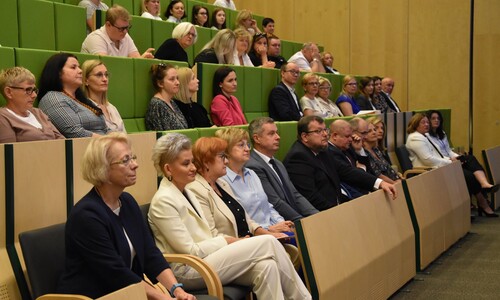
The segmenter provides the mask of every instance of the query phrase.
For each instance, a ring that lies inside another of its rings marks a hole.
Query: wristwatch
[[[184,285],[181,283],[174,283],[169,292],[171,297],[175,298],[174,291],[179,287],[183,288]]]

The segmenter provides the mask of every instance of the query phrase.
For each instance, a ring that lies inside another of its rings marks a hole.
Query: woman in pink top
[[[214,97],[210,108],[211,112],[210,112],[213,123],[218,126],[243,125],[248,123],[245,118],[240,104],[237,98],[233,96],[237,89],[237,79],[235,71],[229,67],[223,66],[216,70],[213,81],[213,91]]]

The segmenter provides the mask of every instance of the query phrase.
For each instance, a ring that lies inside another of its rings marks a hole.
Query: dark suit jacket
[[[363,94],[359,94],[355,99],[355,101],[361,110],[374,110],[370,102]]]
[[[285,219],[294,221],[306,216],[308,216],[319,212],[307,199],[298,192],[288,177],[287,171],[283,164],[278,160],[274,158],[277,166],[285,178],[282,185],[275,171],[253,150],[250,152],[250,159],[245,166],[253,170],[254,170],[259,177],[270,202],[274,207]],[[296,211],[286,199],[283,185],[286,185],[295,198],[294,205],[297,209]]]
[[[169,266],[162,254],[155,244],[150,231],[144,220],[139,207],[131,195],[125,192],[120,196],[121,206],[119,217],[113,213],[109,207],[104,203],[94,189],[93,189],[76,204],[67,220],[65,236],[66,242],[66,266],[58,288],[59,293],[81,294],[92,298],[96,298],[143,280],[143,274],[147,275],[150,280],[156,283],[156,277]],[[136,252],[134,260],[130,269],[131,255],[129,245],[124,233],[124,228]]]
[[[269,95],[268,101],[269,103],[269,116],[276,121],[298,121],[301,117],[300,111],[298,106],[289,90],[283,82],[280,82],[277,86],[272,89]]]
[[[394,105],[393,103],[389,98],[389,96],[384,92],[382,92],[379,94],[383,96],[386,101],[389,107],[395,112],[400,112],[402,111],[399,107],[394,99],[391,99],[394,101]]]

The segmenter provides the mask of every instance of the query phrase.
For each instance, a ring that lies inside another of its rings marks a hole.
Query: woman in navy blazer
[[[58,292],[85,295],[94,299],[135,283],[142,282],[149,299],[165,299],[165,295],[143,280],[143,273],[155,284],[158,280],[167,288],[175,299],[191,300],[195,297],[185,292],[175,278],[162,254],[156,246],[143,218],[139,206],[130,194],[123,192],[124,188],[135,184],[138,165],[131,149],[130,141],[124,133],[111,133],[111,134],[91,140],[82,158],[82,174],[84,179],[94,185],[91,191],[76,204],[68,218],[66,225],[66,267],[58,288]]]

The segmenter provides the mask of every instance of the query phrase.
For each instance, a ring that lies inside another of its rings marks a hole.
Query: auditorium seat
[[[119,5],[125,8],[131,14],[133,14],[134,10],[134,7],[133,0],[112,0],[112,5],[109,5],[109,0],[108,3],[107,3],[110,8],[113,5]],[[106,2],[108,1],[103,1]]]
[[[15,55],[14,48],[4,47],[0,47],[0,70],[2,70],[6,68],[10,68],[16,66],[15,61]],[[5,104],[5,100],[1,94],[0,92],[0,107],[3,107]]]
[[[54,13],[56,50],[65,51],[73,51],[78,52],[81,50],[81,46],[86,37],[86,9],[78,6],[60,3],[54,3]]]
[[[55,37],[54,6],[53,2],[38,0],[18,0],[19,35],[19,46],[23,48],[29,48],[49,50],[55,50]]]
[[[122,57],[100,56],[100,58],[104,63],[109,71],[112,75],[109,81],[109,86],[107,95],[110,102],[114,104],[123,118],[134,118],[134,76],[136,73],[134,71],[134,60],[129,58]]]
[[[152,20],[152,42],[153,48],[157,49],[161,46],[163,42],[171,37],[173,29],[175,26],[175,24],[170,22],[156,20]],[[163,11],[165,8],[162,7]]]
[[[0,28],[3,28],[0,31],[0,45],[4,46],[15,47],[19,47],[18,12],[18,0],[2,0],[0,3]],[[0,64],[2,63],[0,60]]]
[[[16,48],[15,51],[16,66],[22,66],[30,70],[35,76],[38,82],[39,82],[42,71],[46,61],[53,55],[57,53],[56,51],[24,48]]]
[[[129,35],[130,35],[139,51],[140,55],[149,48],[153,48],[152,35],[151,36],[152,28],[152,19],[144,18],[139,16],[131,15],[131,19],[130,24],[132,25],[132,29],[129,31]]]

